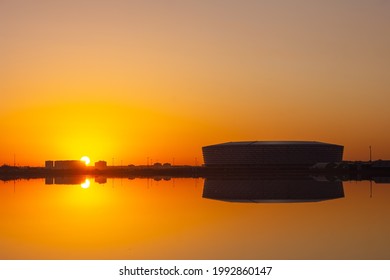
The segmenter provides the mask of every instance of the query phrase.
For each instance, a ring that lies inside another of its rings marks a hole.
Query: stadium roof
[[[211,145],[208,146],[240,146],[259,145],[330,145],[341,146],[339,145],[321,142],[313,141],[240,141],[238,142],[229,142]]]

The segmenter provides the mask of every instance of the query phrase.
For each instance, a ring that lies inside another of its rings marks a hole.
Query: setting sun
[[[85,156],[83,156],[80,160],[85,162],[85,165],[87,165],[91,162],[90,161],[89,157]]]

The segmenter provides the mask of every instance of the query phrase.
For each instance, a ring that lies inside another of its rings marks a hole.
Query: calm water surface
[[[314,185],[319,191],[308,190],[309,186],[304,182],[272,181],[250,180],[243,183],[229,180],[177,179],[155,181],[151,179],[117,179],[91,178],[63,179],[53,180],[40,179],[0,182],[0,259],[390,259],[390,184],[377,184],[366,181]],[[240,187],[238,194],[236,185]]]

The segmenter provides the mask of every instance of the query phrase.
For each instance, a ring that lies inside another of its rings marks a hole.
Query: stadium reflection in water
[[[341,198],[345,197],[341,181],[332,181],[324,180],[322,181],[306,179],[284,179],[274,178],[264,179],[260,178],[242,179],[206,179],[204,184],[203,197],[211,199],[233,202],[252,202],[259,203],[276,202],[280,203],[297,202],[313,202]]]

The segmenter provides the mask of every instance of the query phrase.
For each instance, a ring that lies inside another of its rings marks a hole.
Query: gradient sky
[[[202,163],[201,146],[220,142],[246,140],[315,140],[345,145],[345,159],[368,159],[368,146],[373,145],[373,159],[390,158],[390,50],[390,0],[300,1],[117,1],[99,0],[57,1],[0,0],[0,163],[13,164],[15,153],[17,165],[42,165],[45,159],[72,159],[87,155],[94,161],[103,159],[116,164],[145,164],[148,157],[153,161],[187,164]]]

